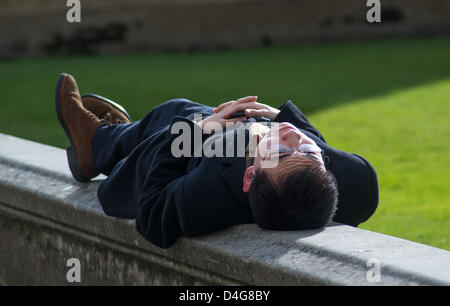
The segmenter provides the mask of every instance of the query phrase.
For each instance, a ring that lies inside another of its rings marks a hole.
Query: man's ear
[[[243,191],[247,193],[249,192],[252,182],[253,178],[253,174],[254,166],[251,166],[246,169],[243,180]]]

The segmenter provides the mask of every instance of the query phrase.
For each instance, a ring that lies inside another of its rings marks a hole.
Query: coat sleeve
[[[171,150],[172,142],[181,134],[172,134],[171,130],[175,123],[183,123],[185,127],[190,129],[189,137],[191,141],[189,151],[192,155],[194,146],[194,134],[202,135],[202,130],[195,123],[180,117],[175,117],[172,122],[169,128],[160,135],[158,142],[158,146],[152,153],[152,157],[139,200],[136,218],[136,229],[144,238],[159,247],[164,248],[170,247],[176,240],[180,236],[190,236],[190,230],[185,219],[185,214],[183,206],[184,202],[184,192],[183,188],[185,181],[192,179],[190,174],[186,174],[186,169],[190,156],[174,156]]]
[[[307,131],[313,134],[318,137],[323,141],[326,142],[324,138],[318,130],[314,127],[312,125],[307,119],[301,111],[289,100],[279,108],[281,112],[277,116],[273,121],[276,122],[288,122],[294,125],[299,128]]]

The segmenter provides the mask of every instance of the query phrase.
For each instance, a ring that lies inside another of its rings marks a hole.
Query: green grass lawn
[[[386,41],[343,44],[328,44],[189,54],[168,54],[95,57],[60,57],[0,62],[0,91],[1,97],[0,132],[65,148],[68,143],[55,115],[53,98],[57,77],[61,71],[75,75],[82,93],[92,92],[104,95],[123,104],[134,119],[138,119],[153,107],[171,98],[185,97],[201,103],[212,105],[248,95],[258,95],[261,102],[277,106],[290,99],[299,106],[332,146],[364,156],[372,163],[378,173],[380,185],[380,205],[374,216],[359,227],[450,250],[449,152],[450,84],[450,38],[427,40]]]

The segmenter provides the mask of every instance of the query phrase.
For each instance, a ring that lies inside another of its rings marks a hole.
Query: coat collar
[[[248,194],[243,191],[243,179],[245,171],[245,158],[223,158],[221,163],[222,165],[222,176],[226,184],[230,189],[239,202],[246,207],[249,207]]]

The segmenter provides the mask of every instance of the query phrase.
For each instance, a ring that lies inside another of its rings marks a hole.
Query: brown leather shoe
[[[74,178],[80,182],[86,182],[100,173],[94,169],[92,155],[92,139],[95,131],[105,123],[84,107],[79,92],[75,79],[71,75],[63,73],[58,79],[55,96],[56,111],[57,116],[69,139],[71,145],[66,150],[70,169]]]
[[[120,105],[115,102],[108,99],[99,95],[93,94],[86,94],[82,96],[82,103],[84,107],[95,115],[100,119],[106,120],[109,124],[117,124],[130,123],[132,120],[130,116],[126,110]]]

